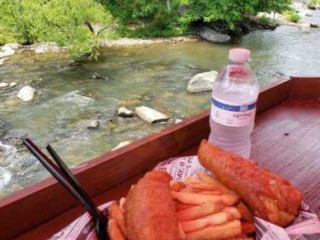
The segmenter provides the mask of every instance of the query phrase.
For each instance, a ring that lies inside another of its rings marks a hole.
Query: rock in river
[[[140,106],[142,107],[137,107],[135,110],[136,114],[142,119],[151,124],[159,122],[167,121],[169,118],[169,117],[155,110],[145,106]]]
[[[88,122],[87,127],[89,129],[97,129],[99,126],[99,121],[97,120],[92,120]]]
[[[191,93],[207,91],[211,91],[212,89],[213,84],[218,74],[218,72],[214,71],[209,71],[211,72],[206,72],[197,74],[190,80],[188,84],[187,91]]]
[[[34,97],[35,89],[28,85],[20,89],[19,93],[18,91],[17,97],[21,100],[25,102],[30,101],[32,101]]]
[[[120,107],[118,110],[118,116],[122,117],[126,117],[130,118],[128,117],[133,117],[134,114],[133,111],[130,110],[125,107]]]
[[[9,86],[10,87],[14,87],[18,85],[16,82],[11,82]]]
[[[95,79],[109,80],[109,78],[101,75],[102,74],[100,74],[96,72],[95,71],[92,75],[92,78]]]
[[[0,84],[0,88],[5,88],[10,84],[3,82],[1,83]]]
[[[210,42],[215,43],[225,43],[230,41],[231,39],[231,37],[229,35],[220,33],[216,31],[211,28],[207,27],[202,27],[199,32],[200,36],[204,39]]]
[[[114,148],[111,150],[115,150],[123,147],[130,144],[132,141],[128,140],[129,141],[125,141],[121,142]]]
[[[1,49],[0,54],[0,58],[3,58],[13,55],[15,52],[14,48],[13,50],[9,45],[4,45]]]

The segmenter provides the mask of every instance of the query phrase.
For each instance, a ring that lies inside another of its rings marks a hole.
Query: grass
[[[290,11],[286,11],[285,14],[285,15],[289,21],[296,23],[300,20],[301,17],[294,11],[292,10],[288,10]]]

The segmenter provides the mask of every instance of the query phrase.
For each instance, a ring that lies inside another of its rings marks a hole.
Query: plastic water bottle
[[[209,137],[209,141],[227,151],[236,153],[241,155],[245,158],[249,158],[251,149],[251,141],[250,136],[253,130],[255,117],[257,99],[259,92],[259,84],[254,74],[249,65],[250,51],[246,49],[231,49],[229,52],[229,63],[218,76],[213,86],[211,102],[211,113],[210,122],[211,132]]]

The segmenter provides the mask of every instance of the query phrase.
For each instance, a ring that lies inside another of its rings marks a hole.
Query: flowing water
[[[209,108],[210,93],[191,94],[186,92],[187,83],[192,76],[201,72],[213,70],[219,71],[226,63],[228,50],[232,47],[245,47],[252,50],[252,66],[262,86],[266,86],[284,76],[295,75],[320,75],[319,61],[320,57],[320,29],[300,29],[293,27],[283,26],[274,31],[258,31],[244,37],[240,44],[211,44],[203,41],[172,44],[162,44],[139,47],[104,49],[100,61],[79,66],[72,66],[65,54],[57,53],[36,54],[29,52],[15,54],[0,67],[0,81],[5,82],[17,82],[19,86],[6,90],[0,90],[0,196],[5,195],[46,178],[48,174],[21,144],[21,139],[28,135],[43,148],[49,142],[58,151],[69,166],[74,166],[110,150],[122,141],[138,139],[173,123],[175,119],[180,119],[191,116]],[[132,109],[141,105],[146,105],[170,116],[170,121],[163,125],[150,125],[137,118],[125,119],[116,116],[117,109],[122,105]],[[15,98],[18,90],[28,83],[37,90],[35,100],[30,103],[23,103]],[[98,129],[87,129],[88,120],[97,120],[101,123]],[[110,79],[95,79],[91,76],[96,72]]]

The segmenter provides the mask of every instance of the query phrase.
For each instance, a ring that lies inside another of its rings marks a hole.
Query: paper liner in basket
[[[264,240],[320,240],[320,221],[316,214],[304,203],[302,203],[301,209],[294,223],[284,229],[271,223],[256,217],[254,221],[256,228],[257,239]],[[196,175],[199,170],[209,172],[200,165],[197,156],[187,156],[189,157],[171,158],[158,164],[155,168],[155,170],[165,171],[171,174],[171,175],[175,181],[183,181],[188,176]],[[85,214],[76,220],[67,227],[49,239],[52,240],[97,240],[95,234],[92,230],[92,226],[90,222],[90,215]],[[102,210],[106,210],[110,203],[108,203],[98,207]]]

